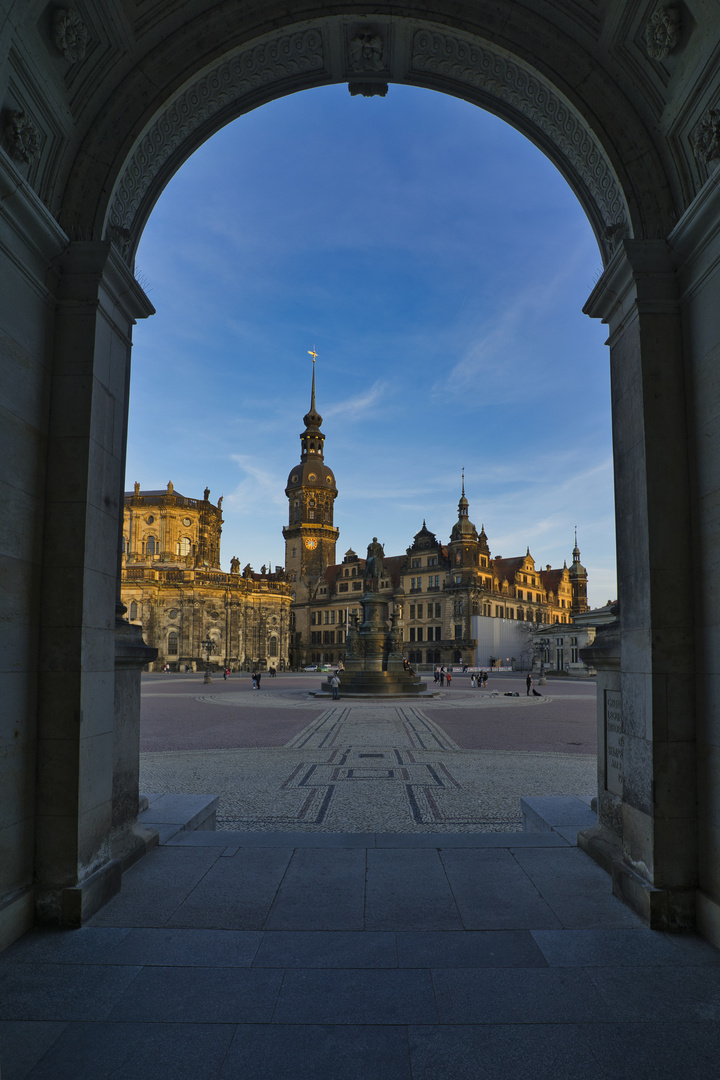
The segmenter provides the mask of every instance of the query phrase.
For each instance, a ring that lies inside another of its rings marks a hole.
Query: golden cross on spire
[[[314,346],[312,350],[308,350],[308,354],[312,356],[313,358],[313,364],[315,364],[317,355],[318,355],[316,351]]]

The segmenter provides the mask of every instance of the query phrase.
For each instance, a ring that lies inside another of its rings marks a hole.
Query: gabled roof
[[[503,558],[496,558],[491,561],[491,565],[494,566],[498,577],[500,581],[507,580],[509,584],[515,584],[515,575],[524,567],[526,556],[521,557]]]

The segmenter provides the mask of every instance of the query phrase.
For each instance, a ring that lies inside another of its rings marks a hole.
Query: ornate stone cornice
[[[108,232],[124,252],[128,251],[135,216],[146,194],[167,161],[184,142],[217,114],[266,85],[322,68],[324,64],[323,37],[318,29],[306,29],[269,40],[240,52],[201,77],[172,101],[145,132],[137,144],[116,185],[108,216]]]
[[[628,224],[628,216],[620,185],[603,151],[577,112],[549,84],[514,60],[496,51],[487,50],[478,44],[435,30],[422,29],[415,33],[412,51],[412,67],[414,71],[475,88],[487,96],[508,106],[544,134],[549,142],[558,149],[591,195],[603,218],[606,229]]]

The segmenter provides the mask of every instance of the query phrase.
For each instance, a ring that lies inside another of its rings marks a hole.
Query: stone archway
[[[720,153],[720,123],[697,19],[674,26],[649,19],[646,3],[574,4],[556,0],[539,13],[507,0],[390,4],[371,16],[359,2],[309,4],[294,15],[295,5],[193,2],[176,15],[164,3],[122,3],[113,17],[100,5],[86,4],[88,24],[76,13],[55,14],[40,0],[27,5],[1,0],[9,20],[6,149],[1,164],[4,220],[10,222],[3,270],[17,303],[2,329],[17,354],[31,359],[36,396],[30,434],[19,432],[38,476],[22,480],[34,502],[26,517],[38,540],[26,584],[16,588],[32,631],[19,662],[30,678],[37,665],[39,690],[19,698],[24,775],[38,777],[32,805],[24,797],[21,829],[13,833],[14,870],[3,888],[12,899],[11,934],[26,925],[34,903],[43,918],[77,923],[118,884],[111,842],[132,834],[136,704],[130,684],[143,648],[115,612],[132,323],[153,311],[132,275],[133,256],[144,225],[163,186],[198,145],[226,122],[274,97],[330,82],[348,82],[353,92],[376,95],[396,81],[463,96],[509,121],[542,148],[570,182],[593,227],[607,267],[586,309],[610,324],[622,641],[623,794],[609,801],[601,837],[617,888],[655,925],[688,925],[698,909],[704,930],[720,938],[720,887],[709,868],[720,846],[711,797],[720,781],[705,768],[698,810],[697,749],[720,743],[711,722],[716,694],[710,635],[697,636],[709,617],[706,596],[697,592],[690,566],[711,574],[716,550],[712,521],[715,387],[710,366],[720,341],[711,313],[720,273],[720,197],[711,167]]]

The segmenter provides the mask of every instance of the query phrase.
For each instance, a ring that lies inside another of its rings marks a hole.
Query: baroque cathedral
[[[478,531],[470,518],[463,477],[457,520],[452,527],[448,544],[441,541],[424,523],[403,555],[384,555],[384,575],[379,582],[379,591],[387,594],[388,616],[393,610],[402,629],[405,655],[413,664],[488,664],[486,656],[478,657],[479,641],[517,642],[518,621],[537,625],[572,623],[573,617],[587,610],[587,572],[581,564],[576,535],[571,567],[537,567],[528,547],[524,556],[509,557],[492,556],[484,526]],[[333,506],[338,493],[333,471],[325,464],[322,419],[316,408],[314,363],[310,410],[304,417],[300,461],[290,472],[285,492],[289,503],[288,525],[284,528],[287,579],[293,594],[289,659],[291,668],[323,663],[334,664],[343,660],[348,623],[360,617],[365,560],[350,548],[338,564],[335,552],[339,531],[333,524]]]
[[[121,593],[129,621],[141,625],[145,642],[159,651],[153,669],[196,670],[203,668],[209,654],[211,665],[237,670],[254,668],[284,670],[288,663],[291,592],[282,566],[273,571],[263,566],[258,574],[247,564],[241,572],[238,557],[231,559],[230,573],[223,573],[220,564],[220,544],[222,528],[222,496],[214,506],[209,500],[210,490],[206,487],[203,499],[188,498],[175,491],[171,481],[165,490],[141,490],[139,483],[125,497],[122,546]]]

